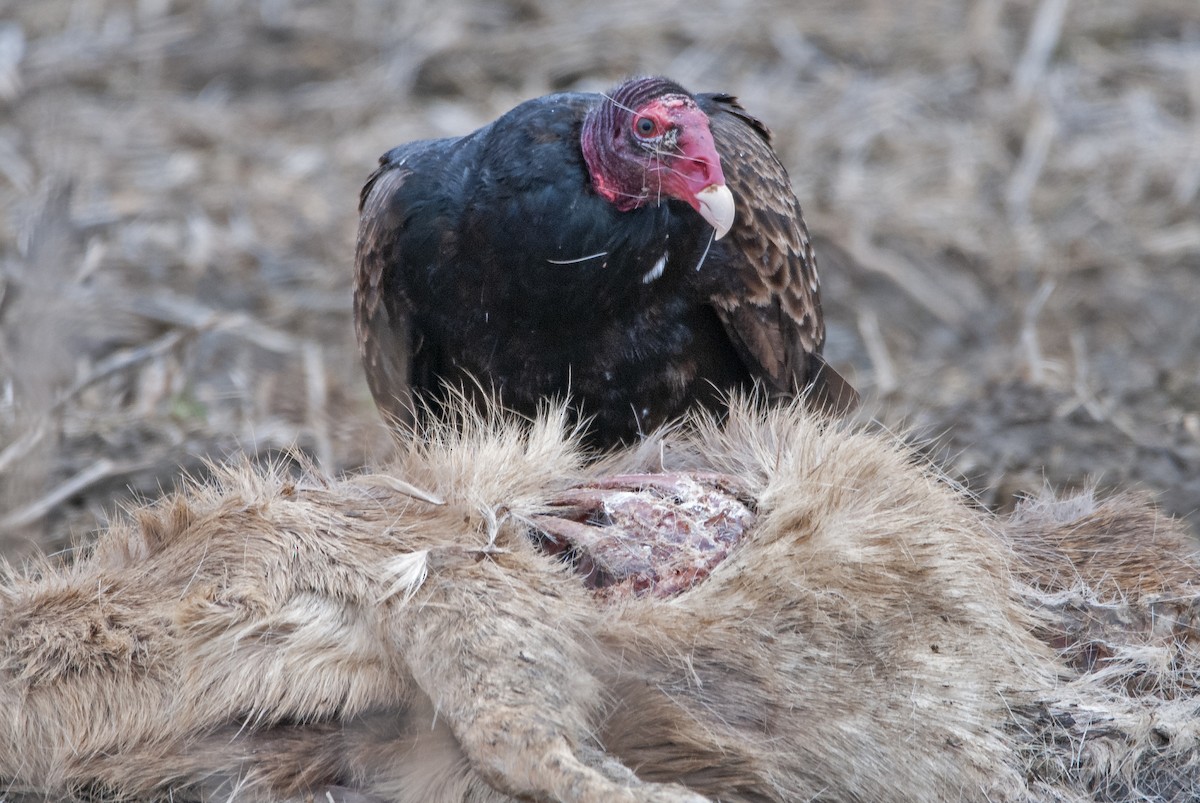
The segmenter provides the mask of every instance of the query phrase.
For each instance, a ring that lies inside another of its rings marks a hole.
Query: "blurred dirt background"
[[[829,329],[827,353],[865,392],[868,416],[920,439],[988,505],[1004,508],[1016,492],[1086,484],[1148,487],[1166,510],[1200,524],[1200,16],[1196,0],[757,1],[372,0],[320,3],[297,0],[0,0],[0,549],[12,557],[36,544],[56,550],[101,524],[124,499],[150,496],[236,450],[278,460],[297,447],[336,471],[386,455],[388,441],[360,374],[349,304],[357,191],[382,151],[407,139],[465,133],[523,99],[563,88],[602,89],[632,73],[665,73],[695,90],[729,90],[771,125],[818,243]]]

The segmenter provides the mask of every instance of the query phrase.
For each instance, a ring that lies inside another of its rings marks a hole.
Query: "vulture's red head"
[[[582,151],[596,192],[623,212],[666,199],[676,199],[691,205],[714,228],[716,239],[722,237],[734,223],[734,200],[726,185],[707,117],[687,90],[664,78],[633,78],[618,86],[585,116],[581,138]]]

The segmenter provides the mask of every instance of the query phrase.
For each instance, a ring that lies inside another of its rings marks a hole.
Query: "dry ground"
[[[821,249],[831,360],[854,376],[878,420],[930,439],[951,474],[964,477],[989,505],[1006,506],[1016,491],[1088,482],[1153,489],[1166,509],[1200,523],[1200,26],[1195,0],[850,1],[506,0],[300,2],[296,0],[0,0],[0,528],[8,555],[38,542],[53,549],[95,527],[129,492],[152,496],[209,457],[243,449],[267,457],[297,445],[334,468],[352,468],[387,449],[353,347],[349,298],[357,189],[382,151],[409,138],[464,133],[527,97],[565,87],[604,88],[629,73],[664,73],[697,90],[731,90],[771,125]]]

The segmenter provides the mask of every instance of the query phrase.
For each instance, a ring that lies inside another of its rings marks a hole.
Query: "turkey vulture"
[[[805,392],[815,404],[838,412],[853,407],[858,394],[820,358],[824,335],[815,261],[805,223],[785,170],[770,147],[770,131],[727,94],[691,94],[670,79],[631,78],[607,94],[560,93],[529,100],[466,137],[409,142],[386,153],[361,191],[355,290],[356,331],[371,391],[385,416],[412,421],[415,395],[436,404],[451,387],[499,397],[504,406],[531,415],[546,397],[568,397],[589,423],[590,442],[604,447],[630,439],[696,406],[720,409],[729,390],[762,384],[771,398]]]

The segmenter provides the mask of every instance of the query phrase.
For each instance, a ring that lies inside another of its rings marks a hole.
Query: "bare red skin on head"
[[[631,111],[612,104],[590,113],[584,124],[581,144],[595,191],[621,211],[627,211],[667,197],[683,201],[700,211],[696,195],[706,187],[725,182],[706,114],[687,95],[669,94],[653,98]],[[655,125],[649,136],[640,136],[637,126],[643,118],[651,120]],[[652,144],[648,151],[643,142]]]

